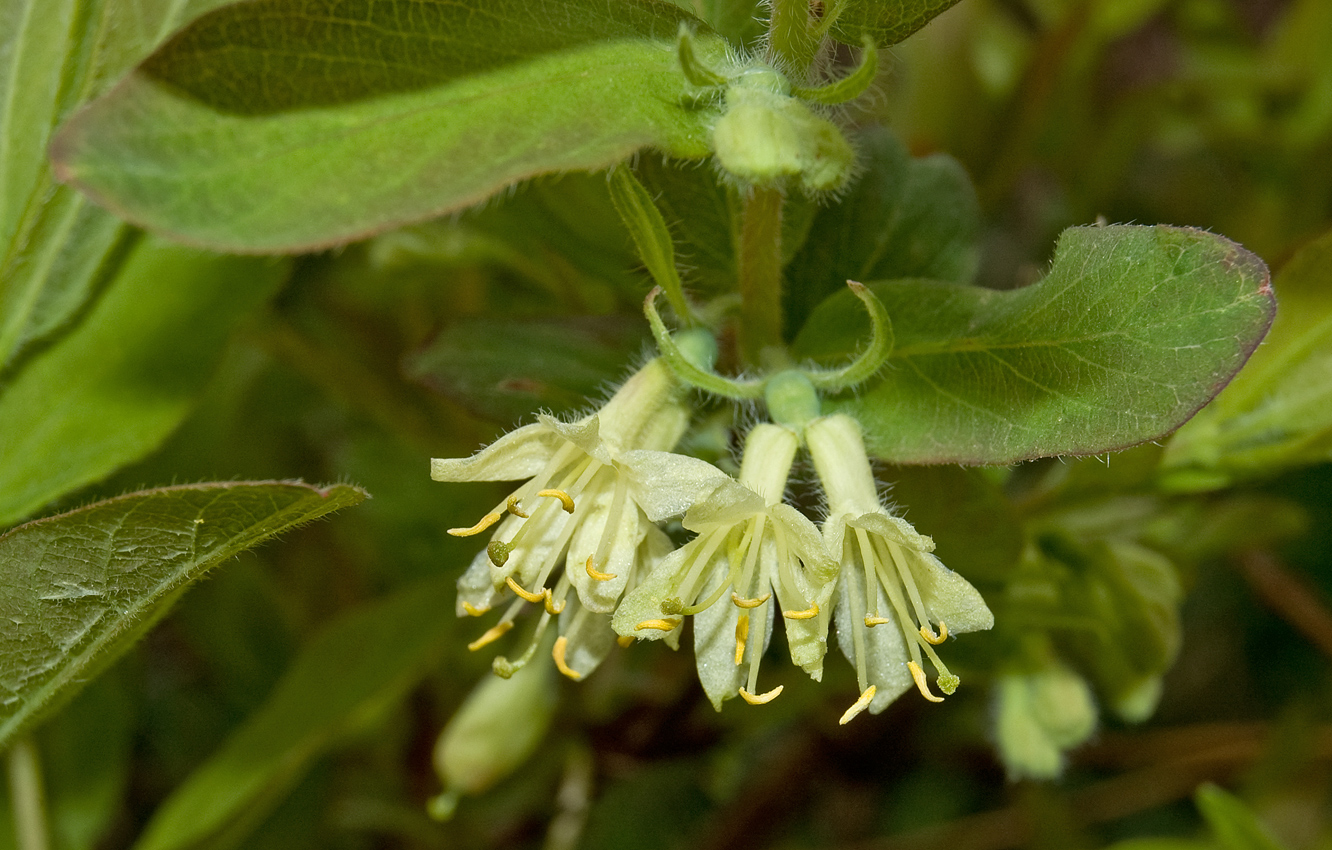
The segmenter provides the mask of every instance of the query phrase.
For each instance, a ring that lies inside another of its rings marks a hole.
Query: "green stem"
[[[809,0],[771,0],[771,17],[769,23],[769,43],[771,51],[789,66],[788,70],[800,78],[807,70],[817,52],[819,42],[811,28]]]
[[[39,756],[30,738],[24,738],[14,743],[8,754],[7,763],[17,850],[48,850],[50,846],[47,830],[44,790]]]
[[[781,346],[783,340],[781,234],[783,195],[779,189],[755,187],[744,201],[741,224],[738,263],[738,280],[741,299],[739,338],[741,351],[752,366],[764,363],[764,351]]]

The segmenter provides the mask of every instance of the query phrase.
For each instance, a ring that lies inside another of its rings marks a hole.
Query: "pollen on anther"
[[[567,601],[562,599],[556,604],[549,588],[545,588],[543,591],[545,610],[552,615],[558,615],[566,608]]]
[[[604,573],[595,569],[594,564],[594,555],[589,555],[585,565],[586,571],[590,578],[602,582],[612,580],[616,578],[617,574]]]
[[[649,629],[654,629],[664,631],[671,631],[680,625],[680,620],[662,619],[650,619],[640,622],[635,626],[635,630],[638,631]]]
[[[743,614],[738,617],[735,629],[735,637],[736,645],[734,658],[734,662],[737,666],[742,663],[748,635],[750,622],[748,614]]]
[[[909,661],[908,666],[909,670],[916,685],[923,697],[932,702],[938,703],[945,701],[942,697],[935,696],[929,689],[925,674],[920,665],[913,661]]]
[[[800,611],[783,611],[783,616],[788,619],[801,620],[810,619],[818,615],[819,611],[819,606],[815,603],[811,603],[810,608]]]
[[[477,639],[467,644],[468,651],[475,651],[493,642],[501,637],[514,627],[514,623],[511,621],[504,621],[491,628],[484,633]]]
[[[566,663],[566,656],[568,641],[566,636],[559,636],[555,642],[552,651],[552,656],[559,672],[576,682],[582,678],[582,674],[568,667]]]
[[[627,648],[633,644],[636,640],[636,638],[632,636],[623,635],[621,636],[617,636],[616,641],[621,648]]]
[[[855,703],[846,710],[839,721],[839,725],[844,725],[864,711],[871,704],[876,692],[876,686],[870,685],[859,697]]]
[[[783,690],[784,686],[780,685],[770,691],[762,694],[756,695],[750,693],[743,687],[739,689],[738,693],[745,701],[751,705],[761,705],[770,702],[778,696]]]
[[[464,600],[461,605],[465,612],[470,616],[474,617],[481,616],[489,611],[489,608],[479,608]]]
[[[473,526],[469,528],[456,528],[448,529],[447,533],[453,536],[464,537],[475,535],[484,531],[493,525],[501,519],[501,514],[492,512],[487,514]]]
[[[879,625],[887,624],[891,622],[890,618],[880,617],[874,617],[866,616],[864,619],[864,623],[866,627],[873,627]]]
[[[746,609],[753,609],[763,604],[771,598],[771,593],[766,593],[760,597],[756,598],[748,598],[740,596],[733,592],[732,595],[732,602],[738,607]]]
[[[569,513],[573,513],[575,509],[575,503],[572,497],[566,491],[559,489],[543,489],[536,494],[540,497],[549,497],[559,499],[565,512]]]
[[[928,625],[922,625],[920,629],[921,638],[933,645],[939,645],[945,642],[948,637],[948,631],[946,625],[943,621],[939,621],[939,634],[935,635],[929,628]]]
[[[519,496],[514,494],[507,499],[506,506],[509,512],[514,515],[521,518],[528,518],[529,514],[521,510]]]
[[[511,590],[518,596],[531,603],[536,603],[543,602],[547,597],[548,590],[544,588],[541,592],[530,592],[521,587],[510,575],[505,581]]]

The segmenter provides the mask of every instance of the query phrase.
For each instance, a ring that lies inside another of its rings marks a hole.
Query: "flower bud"
[[[1001,675],[997,683],[996,741],[1001,759],[1012,778],[1052,779],[1059,775],[1063,767],[1063,752],[1086,741],[1095,730],[1097,715],[1090,688],[1080,675],[1059,662],[1054,662],[1034,673]]]

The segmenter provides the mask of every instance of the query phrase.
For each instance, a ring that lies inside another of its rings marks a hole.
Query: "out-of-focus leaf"
[[[1332,460],[1332,232],[1301,250],[1277,275],[1274,283],[1280,307],[1268,338],[1235,381],[1172,438],[1163,460],[1164,483],[1173,489],[1200,490],[1220,488],[1245,479],[1269,476],[1294,467]]]
[[[686,158],[707,157],[710,110],[691,105],[673,45],[680,22],[703,24],[664,0],[499,0],[422,4],[416,0],[303,1],[258,0],[218,9],[179,33],[123,83],[71,120],[57,137],[53,151],[60,175],[127,219],[198,244],[238,251],[284,251],[333,244],[473,204],[527,177],[556,171],[600,169],[649,146]],[[722,50],[716,35],[698,36],[707,53]]]
[[[1285,850],[1285,845],[1275,839],[1247,806],[1232,794],[1211,783],[1204,783],[1195,794],[1195,802],[1217,841],[1224,850]]]
[[[892,317],[897,343],[882,375],[860,391],[829,400],[824,409],[852,413],[863,423],[871,452],[894,463],[1005,463],[1051,455],[1100,453],[1159,437],[1177,427],[1225,386],[1265,334],[1275,306],[1265,265],[1241,246],[1212,234],[1187,228],[1113,226],[1068,229],[1060,238],[1050,272],[1040,283],[1009,292],[923,281],[892,281],[871,286]],[[829,363],[846,361],[868,337],[869,323],[859,302],[848,292],[829,297],[818,309],[796,339],[796,354]]]
[[[152,450],[181,422],[204,387],[234,326],[272,293],[285,274],[285,264],[268,260],[222,256],[148,241],[140,244],[129,256],[105,294],[76,329],[29,362],[0,395],[0,526],[22,519],[49,502],[101,478]]]
[[[189,584],[226,559],[281,532],[365,499],[364,491],[344,485],[321,489],[298,483],[262,482],[172,487],[126,495],[12,529],[0,538],[0,616],[7,624],[0,641],[0,747],[72,695],[148,629]]]
[[[923,278],[959,283],[971,282],[978,261],[979,205],[968,176],[956,161],[941,153],[913,160],[899,140],[886,130],[878,129],[863,133],[857,141],[865,170],[839,203],[819,209],[800,250],[787,268],[787,311],[791,316],[806,316],[828,296],[843,289],[848,280],[860,281]]]
[[[312,759],[346,735],[365,727],[402,696],[424,673],[453,627],[454,578],[416,583],[385,600],[355,610],[328,624],[303,650],[268,699],[227,742],[160,806],[134,850],[167,850],[242,841],[302,777]]]
[[[131,0],[5,0],[0,3],[0,102],[5,105],[0,124],[0,303],[0,376],[26,351],[68,329],[121,261],[131,229],[69,188],[53,185],[46,151],[54,126],[68,111],[104,87],[108,79],[127,70],[180,23],[224,0],[178,2]]]
[[[900,43],[959,0],[846,0],[841,12],[831,31],[838,40],[850,45],[859,46],[865,36],[869,36],[879,47]]]
[[[409,376],[456,400],[476,415],[509,424],[542,408],[559,413],[581,409],[624,375],[625,365],[640,351],[645,336],[641,321],[612,317],[596,319],[519,322],[496,320],[473,320],[455,324],[441,333],[426,350],[411,358],[406,366]]]

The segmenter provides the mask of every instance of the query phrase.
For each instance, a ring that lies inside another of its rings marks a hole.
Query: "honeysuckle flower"
[[[496,671],[506,676],[529,660],[552,616],[561,615],[560,633],[552,652],[561,672],[578,679],[597,665],[613,638],[605,622],[624,592],[672,547],[654,523],[682,512],[730,477],[703,460],[669,453],[686,428],[690,412],[683,402],[684,391],[661,362],[655,359],[631,377],[600,411],[570,424],[543,414],[536,423],[519,428],[467,459],[432,459],[431,474],[436,481],[528,480],[472,527],[449,530],[456,536],[473,536],[499,523],[490,541],[459,581],[458,615],[479,616],[507,601],[508,606],[496,625],[469,646],[476,650],[508,632],[521,608],[533,603],[543,609],[530,647],[516,663],[496,658]]]
[[[840,647],[856,668],[861,695],[840,721],[844,724],[866,708],[876,714],[914,684],[925,698],[937,702],[943,699],[930,692],[923,667],[926,660],[938,671],[937,686],[946,694],[952,694],[959,682],[939,658],[936,649],[949,635],[991,628],[994,618],[980,594],[961,576],[945,567],[933,554],[933,540],[917,532],[908,522],[885,511],[879,498],[858,422],[841,414],[818,418],[806,425],[805,438],[828,501],[829,515],[822,527],[828,551],[840,560],[841,568],[836,591],[834,619]]]
[[[611,625],[623,637],[657,639],[677,637],[685,615],[694,617],[696,663],[700,680],[710,700],[719,710],[724,700],[739,695],[752,704],[766,703],[780,694],[781,686],[764,693],[758,690],[759,662],[770,639],[775,619],[783,619],[793,662],[817,679],[821,678],[835,568],[814,525],[798,511],[781,501],[799,440],[792,431],[777,425],[761,424],[752,429],[746,442],[739,483],[728,479],[685,513],[683,525],[698,536],[666,557],[650,578],[627,596],[615,612]]]

